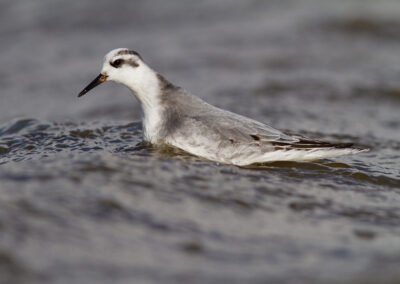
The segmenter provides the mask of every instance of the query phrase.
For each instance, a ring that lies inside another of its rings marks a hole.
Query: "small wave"
[[[141,141],[141,128],[140,123],[114,124],[98,122],[77,124],[69,122],[62,123],[52,122],[45,122],[34,119],[25,118],[21,119],[15,119],[0,126],[0,165],[12,161],[20,161],[34,158],[39,159],[60,152],[88,152],[102,150],[113,152],[125,147],[135,145]]]
[[[14,119],[0,126],[0,136],[3,136],[12,134],[16,134],[38,122],[36,119],[24,118],[20,119]]]
[[[373,15],[355,15],[351,17],[335,18],[331,18],[326,20],[320,25],[325,31],[329,31],[343,34],[344,35],[376,38],[380,40],[384,39],[389,40],[396,40],[400,39],[400,22],[398,19],[394,19],[378,17]]]

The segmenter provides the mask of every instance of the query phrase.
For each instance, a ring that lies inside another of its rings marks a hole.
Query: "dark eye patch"
[[[127,60],[127,64],[128,64],[132,67],[134,68],[139,66],[138,62],[136,60],[130,59],[131,60]]]
[[[121,67],[124,61],[122,59],[118,59],[112,62],[109,63],[114,67],[117,68]]]

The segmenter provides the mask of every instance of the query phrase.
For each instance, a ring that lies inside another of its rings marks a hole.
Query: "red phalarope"
[[[113,81],[123,84],[131,90],[140,102],[143,112],[143,120],[144,140],[153,144],[167,144],[181,149],[194,155],[218,162],[242,166],[257,163],[277,161],[307,161],[363,152],[369,150],[352,147],[352,144],[324,142],[294,135],[288,135],[267,125],[240,115],[215,107],[188,93],[181,88],[171,83],[144,63],[141,57],[137,52],[124,48],[120,48],[111,51],[105,56],[101,73],[85,88],[78,94],[79,98],[98,85],[106,81]]]

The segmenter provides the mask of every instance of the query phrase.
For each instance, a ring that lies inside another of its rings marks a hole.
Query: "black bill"
[[[92,89],[102,83],[105,82],[107,77],[105,75],[99,74],[96,78],[83,89],[78,95],[78,97],[80,97],[84,95]]]

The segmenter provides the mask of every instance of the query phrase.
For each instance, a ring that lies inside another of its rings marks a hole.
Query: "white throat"
[[[158,134],[160,131],[162,120],[162,113],[163,111],[160,98],[161,94],[157,73],[147,66],[142,66],[140,74],[135,74],[134,78],[127,78],[124,83],[134,94],[140,102],[143,112],[142,122],[143,126],[144,138],[147,142],[156,143],[158,140]]]

